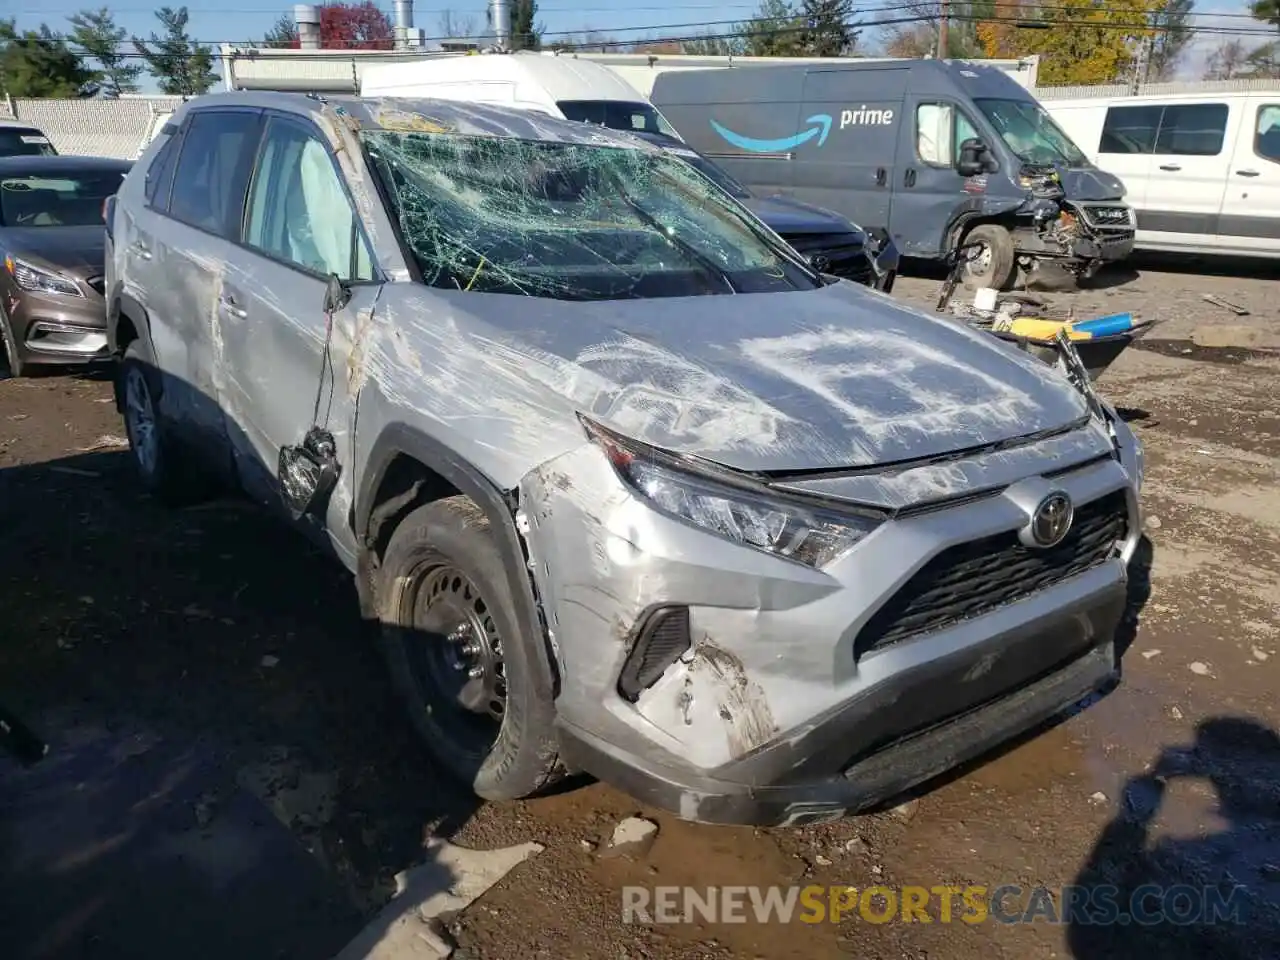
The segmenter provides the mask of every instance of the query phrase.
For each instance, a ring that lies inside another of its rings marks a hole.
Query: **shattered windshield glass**
[[[791,250],[771,237],[751,214],[677,157],[624,147],[477,136],[369,131],[360,134],[425,283],[445,288],[573,300],[592,300],[778,291],[816,288],[822,281]]]
[[[1063,162],[1072,167],[1088,165],[1087,158],[1064,131],[1058,126],[1045,109],[1033,101],[998,99],[977,99],[976,103],[1009,147],[1024,161],[1039,163]]]

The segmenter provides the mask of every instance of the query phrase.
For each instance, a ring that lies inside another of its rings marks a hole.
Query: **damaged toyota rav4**
[[[585,771],[691,821],[798,825],[861,811],[1027,730],[1115,680],[1114,634],[1126,602],[1126,567],[1138,541],[1142,454],[1133,433],[1082,383],[986,334],[902,306],[874,290],[819,274],[737,201],[681,161],[625,133],[494,107],[428,101],[343,99],[274,93],[222,93],[184,103],[137,163],[107,210],[109,337],[120,360],[117,393],[141,484],[159,498],[180,503],[231,486],[270,506],[349,568],[414,724],[441,765],[489,800],[530,796],[567,772]]]

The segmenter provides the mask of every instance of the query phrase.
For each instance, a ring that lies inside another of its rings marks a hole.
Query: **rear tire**
[[[382,647],[395,685],[426,748],[453,777],[469,785],[479,797],[495,802],[527,797],[547,787],[562,775],[554,726],[554,703],[539,697],[533,682],[535,639],[524,635],[511,594],[504,563],[484,512],[468,497],[455,496],[416,508],[401,521],[391,536],[378,572],[377,592]]]
[[[963,243],[983,243],[983,249],[967,262],[964,273],[964,285],[970,289],[990,287],[1002,292],[1009,289],[1016,267],[1015,249],[1012,236],[1007,229],[997,224],[979,224],[965,235]]]
[[[128,344],[117,370],[117,390],[136,474],[143,488],[165,504],[175,506],[188,505],[208,498],[216,487],[209,476],[166,432],[157,403],[160,379],[154,360],[143,339],[139,337]]]

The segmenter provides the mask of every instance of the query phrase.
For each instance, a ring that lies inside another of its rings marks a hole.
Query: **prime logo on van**
[[[819,148],[827,141],[834,120],[830,114],[816,114],[806,119],[807,128],[791,136],[774,139],[761,139],[744,136],[729,129],[713,119],[709,123],[720,137],[742,150],[757,153],[780,153],[790,151],[816,138]],[[892,109],[869,109],[864,104],[856,109],[841,110],[839,129],[851,126],[876,125],[888,125],[892,123],[895,115]]]

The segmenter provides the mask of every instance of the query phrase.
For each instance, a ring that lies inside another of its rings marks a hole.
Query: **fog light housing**
[[[667,669],[691,649],[690,613],[685,605],[656,608],[643,620],[619,675],[617,691],[628,702],[635,703],[643,691],[656,683]]]

